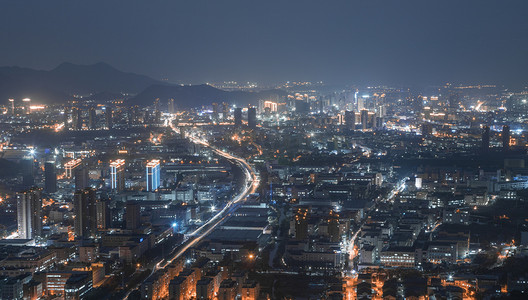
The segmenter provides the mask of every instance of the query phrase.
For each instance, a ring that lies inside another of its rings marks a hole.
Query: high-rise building
[[[74,212],[75,216],[74,223],[75,235],[78,237],[87,238],[95,235],[97,231],[96,197],[94,189],[87,188],[82,190],[78,190],[74,195]]]
[[[140,219],[140,209],[141,207],[139,202],[135,201],[128,201],[126,204],[126,217],[125,215],[126,221],[126,229],[133,230],[137,229],[139,228],[141,224]]]
[[[360,114],[361,118],[362,129],[365,130],[368,128],[368,110],[364,109],[362,109]]]
[[[75,181],[75,190],[81,190],[90,187],[89,182],[88,168],[84,165],[81,165],[76,168],[75,169],[74,173]]]
[[[26,114],[30,114],[31,112],[31,99],[29,98],[25,98],[21,101],[23,101],[23,106]]]
[[[88,126],[90,130],[95,130],[96,128],[97,119],[96,116],[96,112],[95,107],[90,107],[89,112],[89,122]]]
[[[108,107],[106,107],[105,112],[105,125],[107,130],[112,129],[113,125],[113,115],[112,108]]]
[[[156,124],[160,124],[161,122],[161,111],[159,110],[155,110],[154,115],[154,123]]]
[[[20,161],[21,173],[22,173],[23,185],[26,188],[30,188],[34,186],[35,184],[35,163],[33,159],[34,158],[25,158]]]
[[[502,141],[503,151],[505,152],[509,151],[510,145],[510,128],[508,125],[504,125],[502,129]]]
[[[55,193],[57,190],[57,177],[56,170],[54,162],[46,162],[45,165],[44,173],[45,177],[45,191],[48,193]]]
[[[75,174],[75,169],[79,167],[82,163],[82,159],[75,159],[70,161],[69,161],[64,165],[65,171],[65,177],[71,179]]]
[[[151,160],[151,161],[147,163],[146,169],[147,191],[154,191],[158,189],[160,185],[160,160]]]
[[[251,128],[256,128],[257,124],[256,108],[255,107],[252,107],[248,108],[248,127]]]
[[[73,112],[73,125],[75,130],[82,130],[83,119],[82,118],[82,110],[79,108],[75,108],[75,109]]]
[[[235,108],[234,113],[234,122],[235,126],[241,126],[242,122],[242,109],[240,108]]]
[[[123,191],[125,188],[125,160],[123,159],[119,159],[110,163],[111,187],[113,191],[119,192]]]
[[[17,211],[18,233],[20,239],[32,239],[40,237],[42,233],[42,206],[41,191],[35,188],[24,192],[17,193]]]
[[[351,130],[355,130],[355,117],[356,119],[355,112],[353,111],[346,111],[345,114],[345,124],[347,129]]]
[[[110,227],[111,227],[111,213],[108,200],[100,200],[96,202],[96,215],[97,229],[100,230],[104,230]]]
[[[176,113],[175,104],[175,100],[173,98],[169,98],[171,99],[168,99],[168,110],[169,114],[174,114]]]
[[[481,147],[482,151],[487,152],[489,151],[490,143],[490,128],[489,126],[485,126],[483,127],[482,136],[482,145]]]
[[[217,121],[219,117],[219,108],[218,103],[214,102],[216,103],[212,103],[212,109],[213,107],[212,114],[212,119],[215,121]]]
[[[13,99],[9,99],[10,104],[11,108],[11,114],[14,115],[15,115],[15,100]]]

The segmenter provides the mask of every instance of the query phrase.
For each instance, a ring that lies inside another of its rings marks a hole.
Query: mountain
[[[167,105],[167,100],[173,97],[178,108],[187,108],[208,105],[214,102],[226,102],[240,105],[257,104],[259,99],[266,99],[270,97],[284,96],[285,92],[278,90],[255,92],[235,91],[231,92],[218,89],[208,85],[176,85],[166,84],[146,76],[120,71],[105,63],[98,63],[90,65],[78,65],[70,63],[63,63],[54,69],[47,71],[16,67],[0,67],[0,103],[7,103],[8,99],[13,98],[19,101],[24,98],[32,98],[36,104],[60,104],[72,99],[74,95],[90,95],[89,99],[96,101],[106,101],[120,97],[122,92],[135,95],[131,98],[127,97],[126,102],[133,105],[140,105],[145,106],[153,104],[154,100],[159,98],[162,107]]]
[[[0,67],[0,103],[4,103],[10,98],[18,99],[27,98],[34,99],[36,103],[60,103],[70,99],[72,95],[77,94],[83,95],[93,93],[130,93],[135,94],[140,92],[149,86],[161,83],[147,76],[124,72],[120,71],[105,63],[98,63],[90,65],[78,65],[70,63],[63,63],[54,69],[47,71],[16,67]]]
[[[220,103],[225,102],[244,106],[248,104],[258,105],[258,100],[263,99],[281,97],[287,94],[281,90],[269,90],[257,92],[235,91],[227,91],[221,90],[206,84],[198,85],[169,85],[157,84],[151,86],[127,101],[130,105],[151,105],[155,99],[160,99],[160,103],[163,108],[167,103],[168,99],[174,99],[178,108],[189,108],[210,105],[214,102]]]

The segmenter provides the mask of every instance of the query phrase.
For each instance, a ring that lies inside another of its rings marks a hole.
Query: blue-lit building
[[[158,160],[151,160],[151,161],[147,163],[146,171],[147,179],[147,191],[154,191],[158,189],[160,185],[160,161]]]

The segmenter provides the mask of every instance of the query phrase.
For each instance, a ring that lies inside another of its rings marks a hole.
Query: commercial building
[[[42,206],[41,191],[38,189],[32,189],[24,192],[17,193],[17,210],[18,234],[20,239],[33,239],[41,236],[42,232]]]
[[[125,188],[125,160],[123,159],[119,159],[110,163],[111,187],[111,189],[117,192],[122,192]]]
[[[147,163],[146,169],[147,191],[154,191],[158,189],[160,185],[160,160],[151,160],[151,161]]]

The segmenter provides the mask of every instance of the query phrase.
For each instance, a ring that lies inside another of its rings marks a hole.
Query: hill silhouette
[[[224,91],[205,84],[199,85],[177,85],[167,84],[143,75],[123,72],[105,63],[98,63],[90,65],[80,65],[69,63],[64,63],[49,71],[17,67],[0,67],[0,103],[7,103],[8,99],[13,98],[19,100],[25,98],[32,98],[34,103],[45,104],[60,104],[72,99],[76,95],[89,96],[85,98],[97,101],[105,101],[121,97],[125,98],[126,104],[146,106],[153,104],[156,99],[160,99],[160,103],[163,107],[167,105],[167,100],[173,97],[178,108],[187,108],[208,105],[214,102],[225,102],[240,105],[257,104],[259,99],[285,95],[285,91],[273,90],[256,92],[236,91]]]
[[[27,98],[33,99],[38,103],[48,104],[57,103],[61,103],[71,99],[73,95],[81,95],[104,92],[109,93],[138,93],[149,86],[160,82],[147,76],[124,72],[120,71],[105,63],[98,63],[90,65],[78,65],[70,63],[64,63],[49,71],[17,67],[0,67],[0,102],[5,103],[10,98],[18,99]]]

